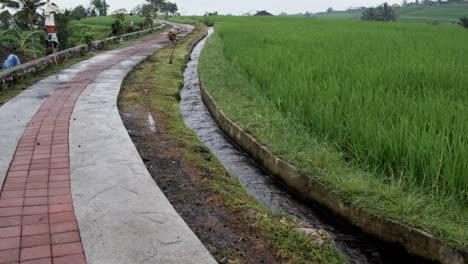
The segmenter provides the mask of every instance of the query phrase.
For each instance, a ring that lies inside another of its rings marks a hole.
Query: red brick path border
[[[98,64],[90,64],[87,70],[83,71],[68,84],[55,91],[45,102],[27,126],[20,140],[10,167],[3,187],[0,193],[0,263],[49,264],[80,264],[86,262],[78,227],[75,216],[71,192],[70,177],[69,138],[69,122],[75,103],[82,92],[99,74],[109,67],[138,52],[149,48],[153,45],[165,41],[165,36],[161,35],[149,39],[143,43],[136,44],[118,54],[114,54],[109,60]]]

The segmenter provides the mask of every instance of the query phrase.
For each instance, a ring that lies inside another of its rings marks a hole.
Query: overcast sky
[[[386,0],[287,0],[208,0],[171,0],[178,4],[180,10],[183,15],[203,14],[207,11],[210,12],[217,11],[223,14],[231,13],[232,14],[242,14],[250,11],[261,10],[266,10],[274,14],[279,14],[280,12],[293,13],[302,13],[306,11],[313,12],[318,12],[325,11],[328,7],[332,7],[336,10],[344,10],[350,7],[367,6],[379,5]],[[106,0],[110,6],[111,11],[120,8],[124,8],[130,11],[135,6],[145,1],[143,0]],[[80,4],[87,6],[90,0],[52,0],[61,8],[71,8]],[[400,1],[388,0],[389,3],[398,3]]]

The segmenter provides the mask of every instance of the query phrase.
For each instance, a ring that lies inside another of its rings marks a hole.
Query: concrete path
[[[128,72],[140,62],[159,49],[169,44],[165,34],[116,50],[104,53],[52,76],[33,86],[0,108],[0,183],[4,182],[0,195],[0,263],[186,263],[216,263],[209,253],[173,208],[150,176],[121,121],[116,105],[121,82]],[[188,33],[194,27],[184,26]]]

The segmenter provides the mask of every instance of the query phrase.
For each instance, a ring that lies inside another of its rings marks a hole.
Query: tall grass
[[[346,159],[380,175],[387,175],[388,179],[402,181],[409,185],[421,187],[438,195],[448,195],[466,201],[468,190],[468,118],[465,111],[468,107],[468,45],[468,33],[461,28],[391,23],[377,23],[291,18],[224,18],[216,29],[223,40],[224,54],[243,69],[250,78],[258,83],[258,96],[268,97],[284,114],[295,118],[313,133],[335,144],[345,155]]]

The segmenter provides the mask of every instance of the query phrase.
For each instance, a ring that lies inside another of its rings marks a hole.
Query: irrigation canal
[[[269,174],[225,136],[212,117],[202,101],[197,68],[200,55],[207,37],[196,46],[191,55],[191,59],[184,73],[185,85],[182,90],[180,105],[185,123],[189,127],[194,130],[199,138],[219,160],[231,175],[237,177],[247,192],[272,210],[289,214],[302,220],[315,228],[322,228],[329,233],[345,255],[350,263],[362,264],[369,263],[375,264],[392,263],[433,263],[408,254],[405,250],[397,246],[379,241],[363,234],[360,230],[342,221],[318,206],[302,200]],[[213,29],[209,28],[209,35],[213,34]]]

